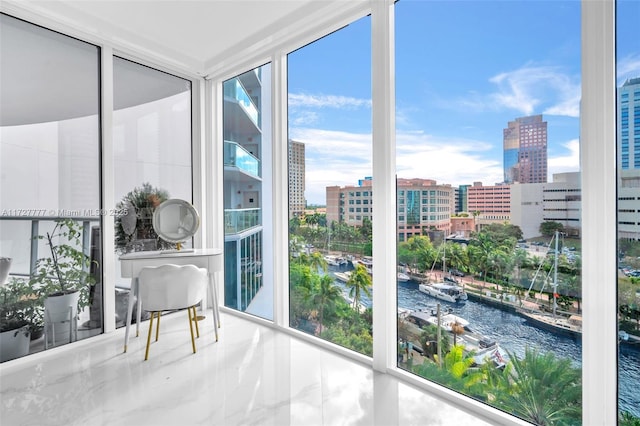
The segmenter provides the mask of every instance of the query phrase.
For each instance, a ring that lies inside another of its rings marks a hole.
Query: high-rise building
[[[617,109],[619,115],[617,121],[617,136],[618,140],[617,147],[618,181],[618,232],[619,238],[634,240],[640,240],[640,78],[628,79],[618,90]]]
[[[305,194],[305,144],[300,142],[289,140],[288,147],[288,164],[289,186],[289,217],[302,215],[306,207]]]
[[[405,241],[409,238],[416,235],[424,235],[428,231],[441,231],[447,236],[450,232],[450,220],[454,207],[454,189],[449,184],[438,184],[435,180],[425,179],[411,179],[397,178],[397,233],[399,241]],[[358,181],[358,186],[331,186],[326,188],[327,200],[327,222],[343,222],[351,226],[361,226],[364,219],[373,220],[373,202],[372,181],[369,177]]]
[[[483,186],[482,182],[475,182],[469,187],[467,196],[469,213],[475,218],[475,222],[478,232],[485,225],[493,223],[504,223],[510,221],[510,203],[511,195],[510,191],[511,185],[505,184],[499,184],[491,186]]]
[[[543,121],[541,114],[532,116],[521,117],[509,122],[507,128],[503,129],[504,167],[504,183],[542,183],[547,182],[547,122]]]
[[[459,185],[457,192],[456,213],[464,212],[468,212],[468,199],[467,201],[468,193],[468,189],[471,185]]]
[[[262,173],[261,160],[270,148],[268,133],[262,130],[262,105],[270,105],[270,89],[268,84],[263,86],[261,79],[268,70],[264,68],[255,69],[223,82],[224,94],[224,206],[225,296],[224,305],[236,309],[268,318],[273,315],[249,306],[263,288],[263,216],[262,207],[264,194],[268,180],[263,179]],[[272,306],[267,303],[259,306]]]

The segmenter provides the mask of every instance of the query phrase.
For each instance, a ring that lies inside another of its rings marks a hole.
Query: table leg
[[[214,298],[214,314],[216,315],[218,327],[221,327],[221,323],[220,318],[218,300],[217,298],[218,294],[217,276],[215,272],[214,272],[213,276]]]
[[[139,294],[139,283],[137,277],[136,279],[136,283],[135,292],[137,303],[137,307],[136,314],[137,312],[136,325],[136,337],[140,336],[139,335],[139,330],[141,321],[142,307],[142,301]]]
[[[215,281],[215,277],[210,272],[209,277],[209,292],[211,296],[212,302],[212,315],[213,319],[216,342],[217,342],[219,337],[218,334],[219,323],[218,322],[218,318],[216,314],[217,310],[217,296],[215,290],[216,290]]]
[[[127,352],[127,348],[129,339],[129,335],[132,318],[132,314],[134,301],[135,297],[137,284],[137,278],[133,278],[131,282],[131,286],[129,295],[127,312],[126,323],[125,337],[124,346],[124,352]]]

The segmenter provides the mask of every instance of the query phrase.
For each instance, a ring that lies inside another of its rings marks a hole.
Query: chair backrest
[[[208,277],[206,269],[197,267],[193,265],[181,265],[168,264],[159,266],[143,268],[139,275],[139,291],[144,311],[155,311],[180,309],[195,305],[203,299],[206,291],[206,285]]]

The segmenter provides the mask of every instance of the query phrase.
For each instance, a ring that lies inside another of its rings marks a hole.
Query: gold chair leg
[[[157,319],[156,330],[156,334],[155,341],[158,341],[159,337],[159,333],[160,323],[161,311],[157,312]]]
[[[199,332],[198,319],[196,312],[196,307],[194,306],[188,309],[193,309],[193,315],[192,313],[193,319],[194,324],[195,322],[196,333],[196,337],[199,338],[200,336]]]
[[[146,348],[145,355],[145,361],[148,360],[149,350],[152,332],[153,320],[155,312],[151,312],[151,314],[149,326],[149,330]]]
[[[188,308],[188,316],[190,331],[191,336],[193,353],[196,353],[196,349],[194,336],[193,327],[193,322],[191,310],[192,309]]]

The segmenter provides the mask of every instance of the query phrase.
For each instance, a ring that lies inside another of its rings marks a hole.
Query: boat
[[[572,315],[567,317],[555,314],[551,314],[543,312],[536,312],[523,309],[517,309],[516,311],[520,314],[525,317],[526,320],[540,328],[560,334],[572,337],[577,337],[582,335],[582,318],[578,315]]]
[[[487,362],[492,362],[497,368],[503,368],[506,364],[508,360],[508,355],[505,350],[500,347],[499,343],[480,334],[472,330],[468,321],[450,312],[445,314],[441,314],[440,321],[440,326],[442,330],[453,335],[452,329],[452,325],[456,323],[464,328],[464,333],[457,335],[456,339],[459,345],[464,346],[465,353],[472,354],[475,365],[481,365]],[[438,325],[437,313],[433,311],[429,313],[424,311],[399,312],[399,316],[414,327],[417,327],[416,334],[423,326],[430,325]]]
[[[411,278],[406,274],[402,272],[398,272],[397,275],[397,281],[400,282],[406,282],[410,280]]]
[[[365,267],[366,271],[371,275],[372,275],[372,271],[373,265],[372,259],[368,257],[365,257],[360,259],[356,259],[353,263],[355,264],[353,265],[359,264]]]
[[[516,312],[523,316],[527,321],[540,328],[560,334],[572,337],[581,337],[582,331],[582,318],[579,314],[562,315],[557,312],[557,299],[558,295],[557,290],[558,281],[557,277],[558,259],[558,243],[559,231],[555,232],[555,250],[553,250],[554,255],[552,291],[553,295],[553,308],[551,313],[540,310],[536,310],[523,308],[517,308]],[[528,293],[531,289],[536,276],[534,274]]]
[[[468,297],[464,289],[457,284],[442,282],[443,283],[420,284],[418,290],[428,295],[447,302],[454,303],[466,301]]]
[[[344,258],[332,255],[325,255],[324,258],[328,265],[333,266],[339,266],[347,264],[347,262]]]
[[[345,283],[349,281],[351,274],[350,270],[346,272],[335,272],[334,275],[339,281],[345,282]]]
[[[468,297],[463,287],[460,286],[458,280],[451,276],[444,276],[443,281],[435,283],[423,283],[419,285],[419,291],[438,299],[452,303],[462,302],[466,301]],[[446,270],[446,259],[444,255],[446,252],[446,244],[443,248],[443,274]],[[433,271],[433,265],[432,267],[432,273]]]

